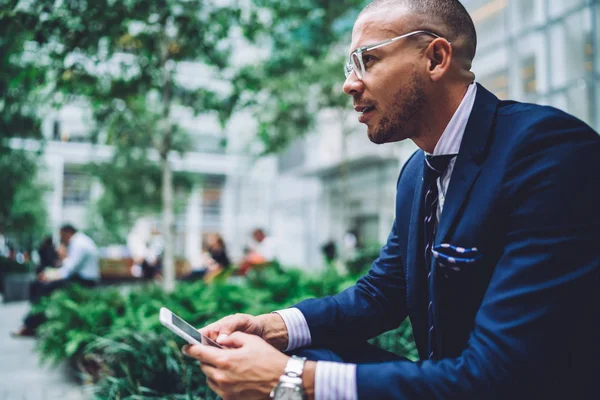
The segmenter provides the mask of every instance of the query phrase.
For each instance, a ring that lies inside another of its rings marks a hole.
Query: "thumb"
[[[245,345],[256,336],[248,334],[238,331],[228,335],[221,335],[219,338],[219,343],[226,347],[235,348],[243,347]]]

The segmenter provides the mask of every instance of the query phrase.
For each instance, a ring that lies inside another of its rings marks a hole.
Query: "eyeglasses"
[[[366,73],[362,53],[373,50],[395,42],[398,40],[408,37],[420,34],[424,34],[432,36],[435,38],[444,38],[430,31],[418,30],[401,35],[376,44],[365,46],[358,48],[351,53],[349,62],[345,64],[344,69],[345,76],[347,78],[354,72],[359,80],[363,79]]]

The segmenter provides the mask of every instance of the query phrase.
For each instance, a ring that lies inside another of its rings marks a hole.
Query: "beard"
[[[425,81],[414,71],[411,77],[409,87],[400,89],[394,96],[389,110],[376,125],[368,129],[368,137],[373,143],[378,144],[400,141],[415,135],[416,130],[414,117],[423,109],[426,102],[425,85]]]

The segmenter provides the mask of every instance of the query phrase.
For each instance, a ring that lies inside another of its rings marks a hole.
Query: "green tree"
[[[343,67],[348,58],[347,54],[351,31],[357,12],[369,1],[361,0],[284,0],[280,1],[254,0],[253,4],[257,9],[256,15],[265,15],[254,28],[248,28],[248,33],[258,37],[270,47],[269,57],[259,64],[246,67],[239,73],[235,82],[233,96],[247,101],[238,102],[240,107],[249,107],[254,110],[254,116],[258,123],[257,137],[262,145],[262,154],[277,153],[312,129],[319,111],[326,109],[334,111],[340,123],[342,152],[339,172],[341,179],[341,200],[340,209],[345,229],[350,229],[348,195],[347,141],[353,127],[348,122],[349,116],[353,114],[350,98],[341,91],[344,80]]]
[[[91,235],[98,244],[105,245],[125,242],[129,231],[139,217],[160,213],[162,206],[162,195],[161,191],[162,173],[159,165],[136,152],[124,147],[119,147],[116,154],[110,162],[89,165],[87,169],[91,175],[98,179],[103,188],[102,194],[91,206],[89,210],[89,216],[91,228]],[[182,210],[185,205],[186,197],[193,185],[199,183],[198,177],[191,173],[175,172],[173,176],[173,185],[175,189],[175,197],[174,208],[176,213]]]
[[[96,125],[92,131],[97,140],[116,146],[114,165],[128,159],[122,155],[128,152],[135,154],[129,160],[156,159],[161,168],[163,234],[165,243],[164,266],[164,282],[167,292],[174,289],[173,229],[174,221],[172,157],[174,153],[184,151],[189,145],[186,133],[172,114],[177,107],[185,107],[195,114],[216,113],[223,122],[231,110],[230,106],[219,98],[222,94],[203,86],[192,87],[176,78],[179,65],[187,62],[202,63],[205,67],[199,73],[207,78],[218,76],[217,72],[226,68],[230,51],[228,41],[229,34],[241,17],[241,11],[235,7],[221,6],[223,2],[203,0],[127,0],[123,1],[107,0],[39,0],[34,5],[40,8],[43,21],[36,29],[38,42],[48,51],[58,78],[57,89],[66,94],[65,101],[85,100],[92,111]]]
[[[233,103],[245,108],[250,106],[259,124],[257,136],[263,145],[262,154],[277,153],[294,140],[310,131],[313,126],[317,112],[323,108],[348,109],[349,98],[340,91],[344,80],[343,70],[350,33],[357,10],[367,1],[363,0],[308,0],[304,1],[290,0],[275,1],[269,0],[253,0],[255,14],[263,17],[246,27],[246,34],[269,47],[269,56],[260,63],[243,68],[234,80]]]
[[[20,9],[18,1],[0,0],[0,81],[0,176],[2,180],[0,187],[0,233],[11,236],[31,247],[33,238],[43,233],[46,227],[46,212],[43,200],[44,189],[37,181],[37,176],[40,151],[34,152],[19,148],[10,143],[14,140],[21,138],[41,139],[41,134],[38,105],[40,94],[40,88],[44,87],[46,70],[44,65],[30,55],[27,46],[33,38],[33,30],[38,22],[37,15]]]

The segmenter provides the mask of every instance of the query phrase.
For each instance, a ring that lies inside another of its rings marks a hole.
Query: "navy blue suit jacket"
[[[361,342],[398,326],[408,315],[422,362],[401,361],[357,365],[358,398],[395,399],[485,399],[600,398],[598,383],[600,276],[600,136],[583,122],[554,108],[500,100],[479,85],[477,96],[463,139],[449,185],[434,244],[446,243],[467,248],[477,248],[480,256],[474,263],[461,265],[460,271],[443,272],[435,261],[432,296],[438,340],[437,351],[442,360],[427,361],[427,314],[428,292],[425,266],[418,261],[421,213],[423,152],[418,150],[404,166],[397,183],[396,218],[387,242],[369,271],[356,285],[335,296],[304,301],[296,305],[306,317],[314,346],[331,346]]]

